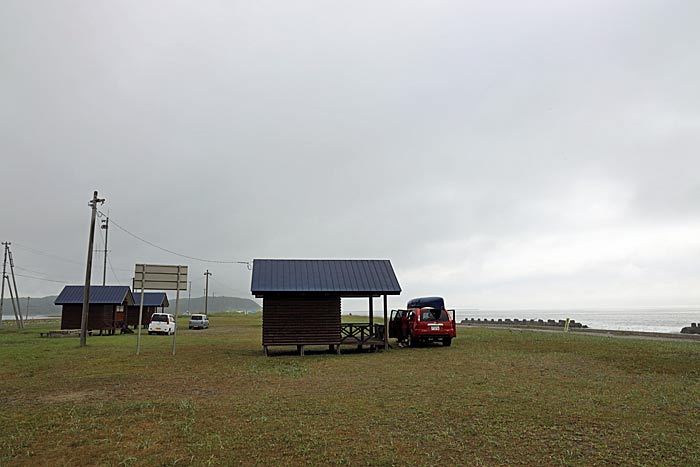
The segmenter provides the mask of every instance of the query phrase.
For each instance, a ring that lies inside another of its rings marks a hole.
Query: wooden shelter
[[[267,356],[269,346],[281,346],[296,345],[303,356],[305,345],[328,345],[330,350],[335,350],[340,353],[340,344],[364,345],[388,347],[387,295],[400,295],[401,289],[389,260],[302,260],[254,259],[251,292],[258,298],[263,298],[263,330],[262,343]],[[369,323],[341,323],[341,301],[342,297],[369,297]],[[384,324],[374,324],[373,298],[383,296]]]
[[[114,334],[116,330],[126,327],[126,311],[128,306],[133,305],[134,299],[129,286],[90,286],[90,292],[87,327],[89,331],[99,330],[101,335],[104,330],[109,334]],[[84,297],[84,286],[66,286],[56,299],[54,303],[62,306],[61,329],[81,329],[82,308]]]
[[[144,292],[144,300],[142,320],[142,325],[147,327],[153,313],[165,312],[165,308],[170,307],[166,292]],[[133,294],[134,304],[127,307],[127,325],[136,328],[138,325],[141,296],[140,292]]]

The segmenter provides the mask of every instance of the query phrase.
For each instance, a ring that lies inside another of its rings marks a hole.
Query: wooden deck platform
[[[341,345],[352,345],[361,350],[365,346],[372,350],[379,348],[384,348],[384,324],[354,323],[341,323],[341,337],[340,342],[334,341],[300,344],[291,342],[276,344],[274,346],[296,346],[298,354],[303,356],[305,353],[305,347],[323,346],[328,345],[328,351],[341,354]],[[267,357],[269,355],[268,348],[273,345],[264,345],[264,352]]]
[[[56,330],[44,332],[40,332],[40,337],[47,337],[51,338],[60,337],[80,337],[80,329],[63,329],[61,330]],[[88,335],[92,336],[92,331],[88,331]]]

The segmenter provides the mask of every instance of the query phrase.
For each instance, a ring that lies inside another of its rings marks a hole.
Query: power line
[[[67,283],[66,281],[62,281],[37,277],[15,273],[16,276],[32,279],[43,281],[65,284]]]
[[[115,279],[118,284],[123,284],[123,283],[117,275],[111,261],[111,258],[108,257],[108,263],[111,271]]]
[[[234,289],[218,280],[213,278],[213,276],[209,279],[211,280],[217,284],[224,288],[230,292],[235,294],[236,295],[241,295],[242,291]]]
[[[81,262],[59,256],[36,249],[14,242],[13,244],[21,249],[31,252],[35,254],[52,258],[79,265],[83,265]]]
[[[51,282],[61,283],[65,284],[67,281],[61,281],[52,279],[44,278],[33,276],[17,273],[14,274],[17,276]],[[40,275],[44,276],[48,276],[49,274],[39,271],[28,269],[23,267],[15,266],[15,269],[17,269],[31,273]]]
[[[20,270],[35,274],[43,275],[45,276],[49,274],[47,274],[43,272],[29,269],[23,267],[15,266],[15,268]]]
[[[56,255],[37,249],[13,242],[13,244],[23,250],[31,252],[37,255],[48,257],[70,263],[75,264],[82,266],[84,265],[82,262],[63,257]],[[128,272],[132,271],[131,269],[119,268],[115,268],[118,270]],[[44,274],[37,271],[30,271],[32,272],[40,274]],[[21,268],[26,271],[29,271],[27,268]]]
[[[121,282],[115,271],[115,269],[111,261],[111,257],[106,255],[106,259],[108,263],[115,280],[117,283],[121,283]],[[102,232],[102,229],[100,229],[100,233],[102,241],[105,246],[105,252],[106,250],[106,240],[105,236]],[[120,269],[122,270],[131,272],[131,270]]]
[[[117,283],[122,283],[116,273],[111,261],[111,258],[108,257],[108,263],[111,271]]]
[[[182,254],[157,245],[131,232],[117,223],[110,216],[110,222],[122,231],[144,243],[173,255],[188,259],[206,263],[229,264],[245,264],[250,271],[250,261],[235,261],[217,260],[205,259]],[[105,215],[105,214],[100,211],[100,214]]]

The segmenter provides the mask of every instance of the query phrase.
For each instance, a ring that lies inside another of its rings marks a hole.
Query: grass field
[[[225,466],[345,465],[470,466],[700,466],[700,343],[625,339],[555,333],[464,328],[450,348],[436,346],[374,353],[284,355],[262,356],[260,316],[222,315],[211,316],[212,328],[202,331],[180,330],[177,356],[171,356],[171,337],[143,335],[142,354],[135,357],[135,335],[90,337],[86,348],[79,348],[77,338],[40,339],[38,331],[57,328],[55,323],[18,331],[6,325],[0,332],[0,466]]]

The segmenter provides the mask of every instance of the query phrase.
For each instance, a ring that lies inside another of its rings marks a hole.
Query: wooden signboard
[[[188,267],[184,265],[168,265],[136,264],[133,282],[133,290],[140,289],[141,293],[139,312],[137,344],[136,354],[140,354],[140,349],[144,294],[144,290],[176,290],[175,327],[173,335],[173,348],[172,352],[174,356],[176,352],[177,322],[179,305],[179,294],[180,290],[187,290],[187,277]]]
[[[135,266],[135,273],[133,281],[133,289],[148,290],[186,290],[187,286],[188,266],[139,264]]]

